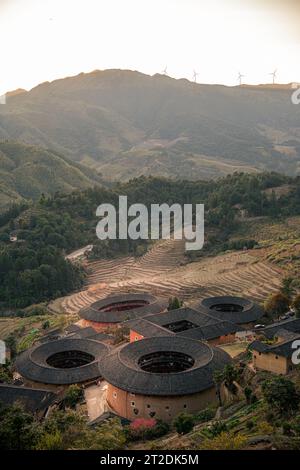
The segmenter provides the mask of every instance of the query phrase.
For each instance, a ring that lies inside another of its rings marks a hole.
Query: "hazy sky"
[[[264,83],[272,81],[269,73],[278,68],[278,82],[300,81],[300,0],[0,0],[0,30],[1,58],[0,93],[20,87],[29,89],[41,82],[96,69],[119,68],[132,69],[151,74],[161,72],[167,64],[169,74],[175,78],[184,77],[192,79],[193,68],[199,73],[198,81],[202,83],[222,83],[230,85],[236,84],[238,72],[243,72],[246,83]]]

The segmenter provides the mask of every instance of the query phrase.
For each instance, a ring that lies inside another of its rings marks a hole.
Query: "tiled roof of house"
[[[269,353],[288,358],[291,358],[294,352],[295,352],[295,348],[293,348],[293,344],[296,339],[300,339],[300,334],[296,335],[293,335],[293,337],[286,340],[269,345],[261,342],[262,341],[255,341],[248,347],[252,350],[267,354]]]
[[[290,331],[296,333],[300,333],[300,319],[298,318],[293,318],[291,319],[290,319],[274,323],[268,326],[261,330],[264,335],[270,339],[277,335],[278,330],[282,330],[282,329]]]
[[[18,386],[7,384],[0,384],[0,401],[5,405],[11,405],[17,402],[22,404],[24,406],[25,410],[33,413],[46,410],[56,399],[56,394],[48,390],[28,388],[29,387]]]
[[[161,336],[165,336],[174,334],[179,336],[192,338],[200,340],[208,340],[217,338],[226,335],[235,333],[244,329],[227,321],[220,321],[220,320],[191,308],[181,308],[154,315],[146,315],[143,319],[130,321],[126,323],[133,330],[145,337]]]

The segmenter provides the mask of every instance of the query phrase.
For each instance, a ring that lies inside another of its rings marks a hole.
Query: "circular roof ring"
[[[133,393],[145,395],[175,396],[192,394],[200,392],[214,386],[213,374],[214,370],[222,370],[231,360],[229,355],[220,349],[212,347],[205,343],[176,336],[168,336],[164,337],[153,337],[130,343],[115,349],[110,352],[100,366],[101,375],[112,385],[123,390]]]
[[[26,351],[19,356],[16,361],[16,367],[19,373],[24,377],[32,381],[47,384],[53,384],[60,385],[78,383],[100,377],[99,365],[108,353],[109,349],[107,345],[91,339],[75,338],[64,338],[38,345]]]
[[[149,314],[159,313],[166,309],[167,305],[166,301],[148,293],[134,293],[132,294],[121,294],[107,297],[96,302],[80,311],[81,318],[90,321],[101,323],[120,323],[132,319],[142,317]]]
[[[219,319],[221,321],[229,321],[236,324],[245,324],[258,321],[264,314],[262,308],[257,304],[250,300],[245,298],[232,296],[222,296],[218,297],[212,297],[203,299],[197,307],[201,311],[214,317]]]

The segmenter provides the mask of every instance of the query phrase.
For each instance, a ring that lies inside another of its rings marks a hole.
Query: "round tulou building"
[[[181,412],[195,413],[218,401],[213,379],[213,371],[222,370],[231,360],[228,354],[221,350],[199,341],[178,337],[165,336],[143,339],[112,350],[101,363],[100,368],[101,374],[108,383],[107,400],[112,410],[121,416],[131,420],[139,417],[146,418],[153,417],[169,422]]]
[[[16,365],[17,370],[25,380],[26,384],[32,386],[36,383],[56,386],[73,384],[86,382],[100,377],[99,365],[108,353],[108,346],[98,341],[82,338],[65,338],[38,345],[24,352],[17,358]]]
[[[197,307],[202,312],[210,315],[222,321],[226,321],[243,326],[247,326],[255,323],[263,317],[264,313],[260,306],[248,299],[230,296],[223,296],[219,297],[212,297],[203,299]]]
[[[81,322],[81,326],[86,327],[90,326],[99,332],[108,327],[116,326],[120,323],[129,320],[143,317],[149,314],[159,313],[165,310],[167,306],[167,302],[148,293],[135,293],[133,294],[123,294],[107,297],[96,302],[80,311]]]

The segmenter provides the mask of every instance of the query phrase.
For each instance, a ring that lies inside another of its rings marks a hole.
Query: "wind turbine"
[[[197,82],[197,78],[199,74],[200,73],[197,73],[194,69],[193,74],[193,80],[196,84]]]
[[[275,69],[275,71],[271,73],[268,74],[271,75],[273,78],[273,84],[274,86],[277,74],[277,69]]]
[[[168,74],[167,70],[167,66],[163,69],[162,74],[167,76]]]
[[[243,76],[239,71],[238,78],[240,87],[242,84],[242,78],[244,78],[244,74]]]

